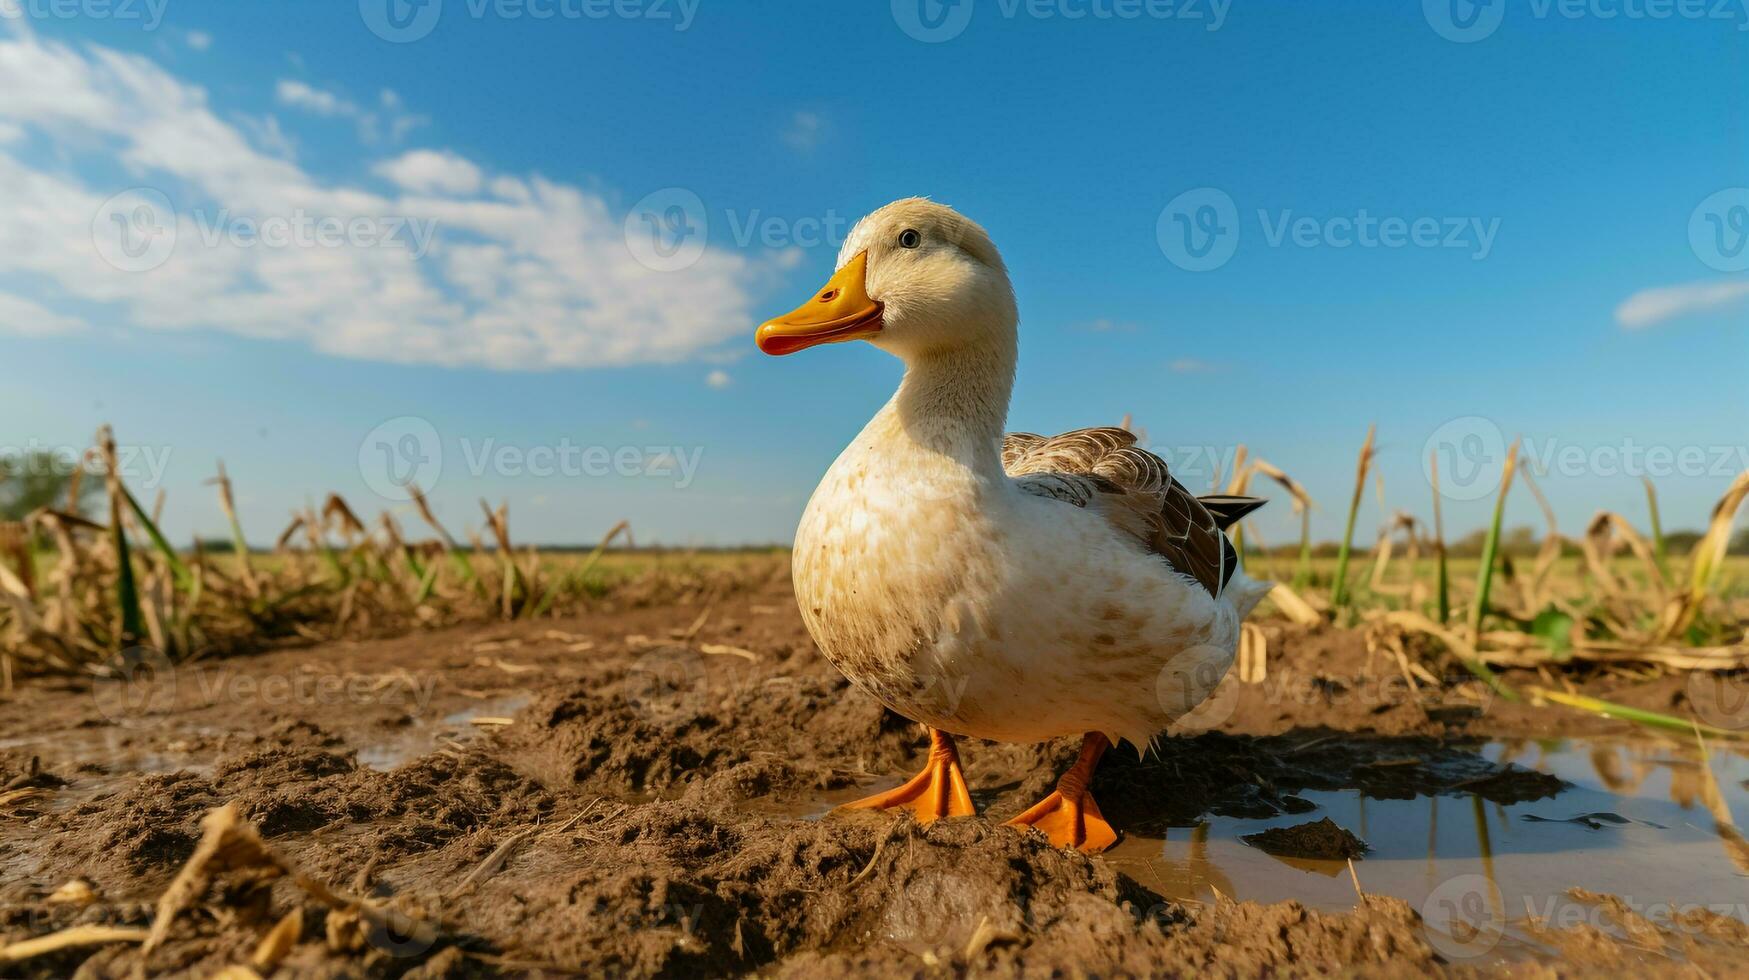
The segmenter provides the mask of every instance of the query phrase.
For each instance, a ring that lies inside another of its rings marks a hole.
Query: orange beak
[[[756,345],[767,355],[781,356],[818,345],[864,338],[874,335],[882,329],[882,304],[869,298],[866,289],[867,252],[859,253],[844,265],[811,300],[790,313],[763,323],[756,332]]]

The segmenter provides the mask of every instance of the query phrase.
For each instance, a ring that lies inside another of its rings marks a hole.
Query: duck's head
[[[821,344],[862,339],[905,359],[967,346],[1014,345],[1017,319],[1013,293],[1000,256],[984,229],[949,207],[919,198],[908,198],[887,205],[859,220],[842,246],[834,276],[802,306],[757,328],[756,343],[766,354],[783,355]]]

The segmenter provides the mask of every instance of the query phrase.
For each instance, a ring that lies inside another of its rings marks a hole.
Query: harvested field
[[[601,609],[566,619],[449,627],[397,638],[312,644],[216,661],[184,662],[122,682],[33,677],[0,727],[6,789],[0,826],[0,941],[10,976],[121,976],[137,969],[202,977],[227,966],[302,975],[463,976],[587,972],[633,975],[1028,974],[1078,969],[1101,974],[1467,972],[1557,962],[1564,972],[1732,972],[1749,931],[1732,911],[1749,854],[1728,816],[1747,766],[1726,744],[1652,733],[1592,714],[1502,700],[1460,668],[1441,684],[1405,683],[1393,657],[1370,652],[1359,630],[1270,622],[1266,676],[1255,684],[1231,677],[1205,713],[1145,760],[1115,752],[1094,786],[1124,841],[1092,859],[997,825],[1045,793],[1076,747],[967,744],[966,771],[982,816],[921,827],[889,816],[829,812],[864,789],[892,784],[920,762],[921,732],[852,688],[813,651],[781,572],[735,594]],[[1328,818],[1370,846],[1355,862],[1269,856],[1240,837]],[[1692,689],[1677,674],[1640,682],[1596,677],[1578,692],[1665,713],[1688,714]],[[20,945],[84,926],[122,931],[39,955]],[[159,904],[193,860],[201,872],[172,909]],[[1680,909],[1665,916],[1640,904],[1678,883],[1656,896]],[[1611,856],[1588,870],[1572,857],[1596,850]],[[1610,898],[1639,873],[1640,894]],[[1524,908],[1557,912],[1547,924],[1526,918]],[[1425,857],[1400,853],[1419,833]],[[1572,754],[1594,765],[1575,777]]]

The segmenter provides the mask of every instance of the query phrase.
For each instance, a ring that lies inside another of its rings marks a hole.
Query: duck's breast
[[[813,495],[798,528],[792,560],[793,580],[802,617],[821,652],[853,682],[903,714],[925,722],[941,716],[952,696],[941,687],[947,680],[920,654],[936,645],[944,630],[952,635],[982,604],[975,598],[999,592],[1000,553],[991,540],[997,534],[979,500],[983,492],[969,475],[955,471],[894,473],[890,466],[873,465],[851,447],[832,468]]]
[[[1142,742],[1202,701],[1216,687],[1233,660],[1240,619],[1230,602],[1217,598],[1115,529],[1102,516],[1058,501],[1018,494],[993,514],[996,520],[995,588],[977,597],[960,621],[971,626],[955,633],[944,630],[920,653],[933,671],[955,679],[951,730],[1008,741],[1030,741],[1093,730]]]

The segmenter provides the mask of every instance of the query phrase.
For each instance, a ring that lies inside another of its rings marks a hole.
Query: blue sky
[[[851,221],[894,198],[922,193],[955,206],[987,226],[1007,260],[1022,307],[1022,360],[1010,427],[1051,432],[1132,416],[1187,484],[1205,488],[1241,443],[1310,488],[1320,537],[1339,533],[1360,439],[1377,422],[1386,509],[1431,510],[1422,459],[1445,446],[1450,468],[1496,467],[1503,442],[1522,434],[1545,469],[1540,482],[1570,534],[1601,507],[1643,517],[1642,472],[1655,477],[1669,527],[1695,526],[1749,456],[1749,136],[1749,15],[1741,6],[1661,7],[1610,0],[1422,4],[962,0],[857,4],[440,0],[409,12],[414,37],[385,41],[384,0],[342,3],[0,0],[0,448],[82,444],[103,420],[140,451],[137,485],[167,492],[166,529],[179,538],[224,527],[206,479],[222,456],[237,484],[250,537],[270,541],[293,508],[337,489],[363,511],[406,510],[384,468],[419,474],[452,530],[479,525],[476,498],[508,499],[517,536],[542,543],[590,540],[623,516],[645,540],[690,544],[787,541],[815,480],[897,382],[899,364],[865,345],[840,345],[778,360],[754,352],[751,329],[822,283]],[[1488,478],[1465,474],[1445,502],[1454,533],[1486,520]],[[360,224],[337,242],[252,240],[302,220]],[[1228,249],[1217,268],[1189,269],[1182,220]],[[1285,501],[1258,516],[1265,541],[1288,541],[1298,526]],[[1510,503],[1514,523],[1540,520],[1521,491]],[[1363,537],[1380,518],[1369,488]]]

